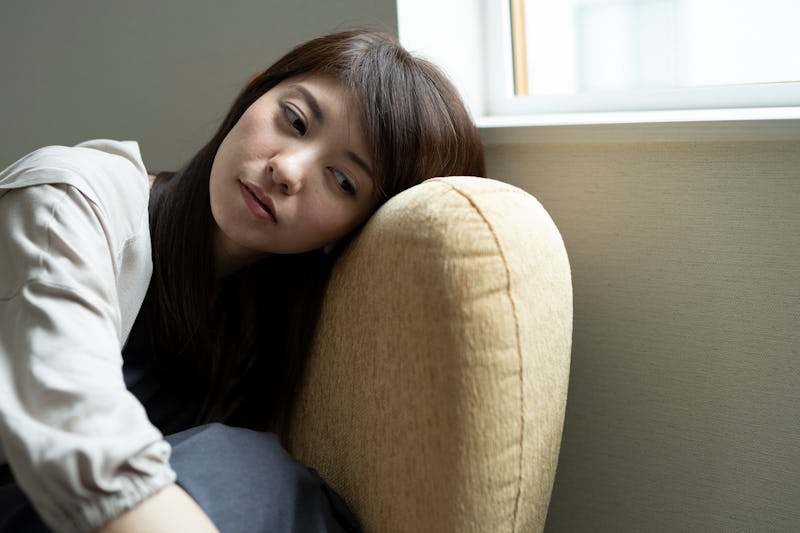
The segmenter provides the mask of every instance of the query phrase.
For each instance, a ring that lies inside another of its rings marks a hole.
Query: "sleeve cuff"
[[[95,498],[89,501],[82,502],[69,517],[42,517],[54,531],[60,533],[85,533],[93,531],[109,522],[176,481],[176,473],[168,467],[146,478],[132,476],[125,479],[123,490]]]

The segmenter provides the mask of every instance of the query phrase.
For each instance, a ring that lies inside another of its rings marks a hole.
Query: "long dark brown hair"
[[[313,74],[332,77],[350,92],[360,111],[366,138],[371,141],[377,206],[403,190],[436,175],[484,175],[484,160],[482,143],[457,91],[437,67],[406,52],[391,35],[361,30],[326,35],[300,45],[252,79],[237,97],[214,137],[179,172],[159,174],[151,196],[151,230],[153,242],[154,272],[146,303],[149,307],[158,355],[165,368],[173,369],[195,393],[198,407],[196,422],[218,421],[260,429],[282,430],[287,418],[312,340],[327,279],[337,255],[313,251],[302,254],[270,256],[220,281],[214,279],[211,237],[214,223],[210,209],[209,186],[210,169],[220,144],[250,105],[280,82],[290,77]]]

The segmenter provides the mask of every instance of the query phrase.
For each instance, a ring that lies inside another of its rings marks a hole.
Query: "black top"
[[[165,364],[163,360],[159,360],[152,332],[150,307],[146,301],[136,319],[122,352],[123,358],[123,373],[126,386],[137,398],[144,407],[151,422],[166,436],[195,426],[201,402],[196,388],[191,385],[187,376],[183,375],[176,369]]]

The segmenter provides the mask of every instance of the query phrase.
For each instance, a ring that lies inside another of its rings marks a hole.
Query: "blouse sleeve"
[[[18,482],[48,526],[56,531],[73,532],[94,530],[176,479],[168,463],[170,447],[149,420],[141,404],[126,389],[122,373],[122,331],[117,277],[119,252],[111,242],[108,215],[71,184],[35,185],[9,191],[0,197],[0,390],[0,443]]]

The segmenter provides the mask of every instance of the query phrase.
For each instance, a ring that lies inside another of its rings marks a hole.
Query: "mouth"
[[[277,218],[274,204],[261,188],[254,184],[239,180],[240,190],[246,205],[251,213],[258,218],[271,221],[277,224]]]

